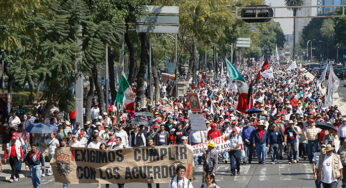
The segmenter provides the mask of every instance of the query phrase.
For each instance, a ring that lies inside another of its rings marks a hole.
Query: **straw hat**
[[[330,145],[330,144],[328,144],[325,149],[326,152],[331,151],[335,150],[333,149],[335,148]]]

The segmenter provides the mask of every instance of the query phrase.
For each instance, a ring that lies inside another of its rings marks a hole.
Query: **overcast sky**
[[[283,30],[284,34],[292,34],[293,32],[293,20],[292,18],[290,19],[275,19],[275,21],[279,22]],[[279,8],[281,9],[275,9],[273,10],[277,12],[276,14],[274,13],[276,16],[292,16],[292,11],[288,11],[290,10],[283,8]],[[285,6],[285,1],[283,0],[265,0],[267,5],[272,6]]]

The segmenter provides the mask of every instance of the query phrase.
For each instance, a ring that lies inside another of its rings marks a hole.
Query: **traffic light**
[[[267,22],[271,20],[273,16],[273,9],[269,7],[266,5],[251,5],[244,8],[242,8],[241,11],[241,17],[244,21],[249,23],[262,22]],[[247,18],[252,18],[250,19],[245,19]]]

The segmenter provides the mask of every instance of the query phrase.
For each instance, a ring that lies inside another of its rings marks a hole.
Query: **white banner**
[[[225,141],[224,138],[224,136],[220,136],[220,137],[215,138],[212,140],[215,144],[215,148],[214,148],[218,153],[226,151],[229,151],[230,147],[230,141],[228,140]],[[195,156],[201,156],[203,155],[203,151],[206,151],[208,146],[208,142],[204,142],[206,143],[197,144],[192,146],[193,150],[194,157]]]
[[[297,64],[296,61],[293,61],[291,65],[287,68],[287,71],[289,71],[297,68]]]
[[[265,78],[274,78],[273,71],[272,67],[270,67],[270,68],[262,72],[261,71],[261,76]]]

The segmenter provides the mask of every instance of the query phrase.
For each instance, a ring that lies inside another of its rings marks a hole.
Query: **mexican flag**
[[[226,62],[229,75],[229,77],[233,80],[231,81],[237,85],[238,93],[239,93],[238,102],[236,109],[244,114],[249,107],[248,100],[249,99],[248,95],[249,87],[248,85],[242,76],[238,71],[226,57]]]
[[[126,110],[131,111],[133,108],[135,102],[135,98],[136,96],[131,87],[124,74],[122,74],[116,97],[116,102],[118,102],[120,104],[124,105]]]

